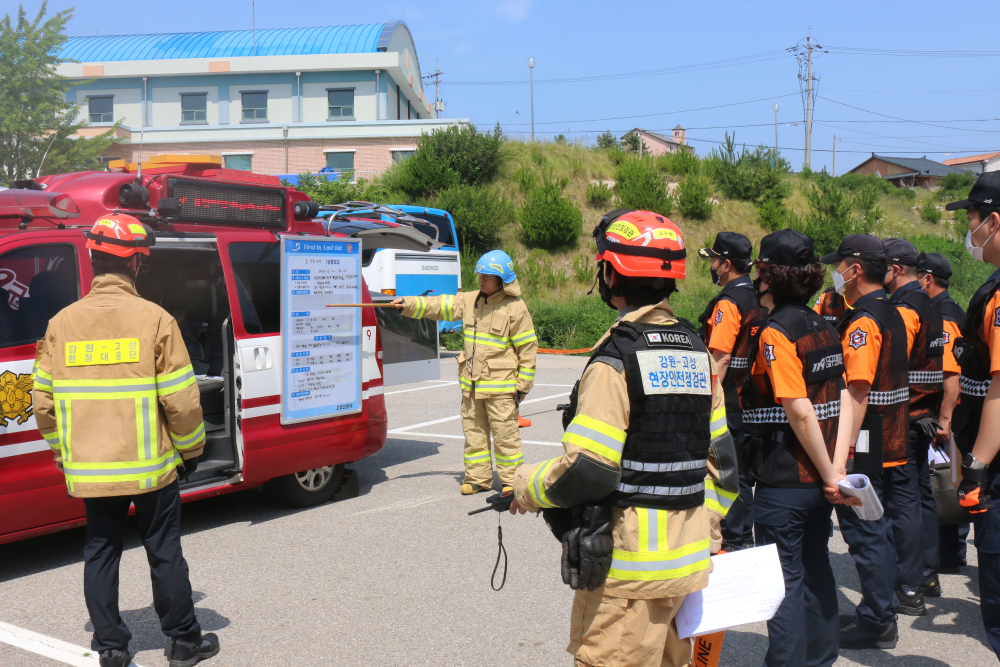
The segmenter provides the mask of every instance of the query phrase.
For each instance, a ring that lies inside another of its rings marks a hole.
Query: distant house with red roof
[[[988,171],[995,171],[1000,169],[1000,152],[989,153],[945,160],[943,164],[972,172],[977,175],[981,174]]]

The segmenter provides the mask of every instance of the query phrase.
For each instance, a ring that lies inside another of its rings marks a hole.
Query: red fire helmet
[[[603,217],[594,231],[597,248],[596,261],[607,260],[622,276],[685,279],[686,253],[682,231],[668,218],[653,212],[619,209],[610,212]]]
[[[138,253],[150,256],[149,247],[155,244],[155,240],[150,231],[132,215],[118,213],[102,217],[97,221],[90,231],[86,233],[87,240],[86,247],[91,250],[95,250],[121,257],[126,258]]]

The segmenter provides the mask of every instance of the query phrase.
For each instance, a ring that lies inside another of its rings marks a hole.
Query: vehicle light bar
[[[32,219],[37,217],[63,219],[78,217],[80,213],[80,209],[70,195],[63,193],[59,193],[31,190],[8,189],[0,192],[0,218],[12,218]]]

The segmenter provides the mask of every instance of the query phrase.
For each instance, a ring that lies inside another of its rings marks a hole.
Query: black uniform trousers
[[[839,622],[836,584],[829,558],[828,544],[832,531],[832,506],[819,488],[776,488],[757,483],[754,501],[754,524],[757,546],[776,544],[782,568],[785,586],[785,596],[775,615],[768,623],[769,645],[764,664],[770,667],[827,667],[837,661],[839,645]]]
[[[910,430],[911,448],[910,462],[914,465],[917,472],[920,499],[921,519],[921,539],[923,555],[922,570],[937,571],[939,567],[940,557],[939,543],[940,543],[937,507],[933,491],[931,466],[929,462],[929,450],[932,440],[919,431]]]
[[[723,538],[723,550],[732,551],[754,546],[753,487],[749,479],[749,466],[750,456],[747,450],[751,442],[744,431],[730,429],[737,455],[740,491],[721,524],[721,530]]]
[[[977,549],[981,613],[988,640],[996,655],[1000,659],[1000,504],[993,500],[995,507],[985,512],[974,515],[975,534],[974,542]],[[995,471],[991,471],[986,488],[991,498],[1000,498],[1000,476]]]
[[[188,567],[182,554],[180,536],[180,506],[179,483],[175,481],[162,489],[145,494],[84,499],[86,510],[86,534],[84,578],[84,593],[94,632],[91,646],[94,651],[125,650],[132,636],[119,613],[119,571],[129,507],[135,504],[137,524],[150,566],[154,604],[164,634],[172,638],[198,639],[202,630],[195,616]]]
[[[967,555],[968,537],[971,531],[971,523],[939,526],[939,568],[958,568],[967,561]]]
[[[894,589],[896,566],[896,553],[890,519],[891,513],[886,492],[883,474],[867,474],[873,489],[883,504],[884,514],[879,520],[869,521],[860,518],[852,508],[837,504],[836,509],[841,534],[855,563],[859,576],[862,600],[857,607],[857,622],[860,629],[881,635],[895,620],[896,616],[893,610],[896,600]]]

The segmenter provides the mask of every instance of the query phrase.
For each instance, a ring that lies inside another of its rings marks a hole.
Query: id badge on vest
[[[646,395],[659,394],[683,394],[710,395],[712,391],[711,372],[708,354],[704,352],[672,349],[641,351],[635,353],[642,376],[643,390]]]
[[[863,420],[858,439],[852,448],[852,456],[847,463],[849,468],[853,463],[853,469],[847,472],[863,474],[872,474],[881,473],[883,469],[883,420],[882,415],[874,414],[867,414]]]

